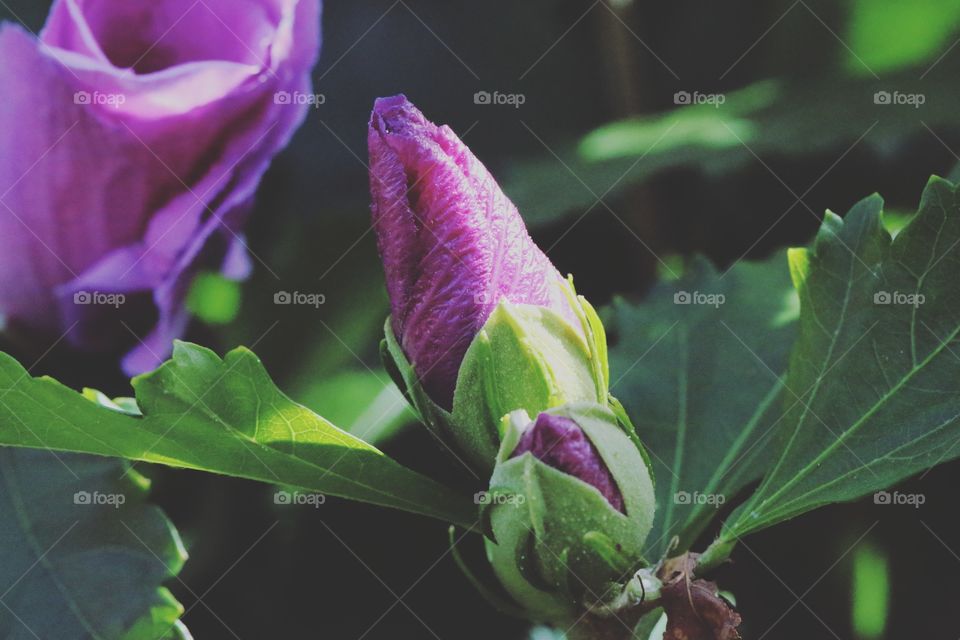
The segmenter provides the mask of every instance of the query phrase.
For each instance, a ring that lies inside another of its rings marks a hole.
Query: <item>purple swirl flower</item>
[[[142,3],[95,0],[56,0],[38,40],[14,24],[0,24],[0,149],[0,313],[14,324],[55,334],[73,327],[67,336],[77,347],[119,349],[131,337],[119,321],[103,322],[112,315],[150,332],[124,359],[124,369],[132,373],[150,369],[170,353],[172,339],[184,333],[189,317],[184,305],[185,293],[198,269],[220,268],[229,277],[242,278],[249,268],[240,231],[261,176],[304,118],[311,89],[309,73],[317,57],[319,41],[319,0],[154,0]]]
[[[575,316],[561,286],[563,278],[549,260],[531,240],[519,213],[486,169],[449,127],[432,124],[402,95],[377,100],[370,121],[368,138],[373,221],[386,274],[394,333],[428,394],[439,405],[451,409],[459,367],[471,342],[501,299],[517,304],[539,305],[551,308],[575,322]]]
[[[576,422],[569,418],[545,413],[541,413],[535,422],[526,429],[511,457],[517,457],[528,452],[551,467],[575,477],[596,488],[614,508],[624,513],[624,504],[622,495],[612,475],[596,449]]]

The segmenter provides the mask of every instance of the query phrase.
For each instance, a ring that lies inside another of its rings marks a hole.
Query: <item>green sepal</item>
[[[448,529],[449,550],[454,561],[467,580],[488,603],[499,612],[505,615],[517,618],[524,618],[526,613],[511,601],[508,594],[502,592],[502,587],[498,584],[488,585],[479,577],[459,550],[456,535],[456,527],[452,524]]]
[[[604,533],[600,531],[589,531],[583,537],[583,541],[592,551],[605,560],[615,575],[625,575],[631,571],[635,566],[634,560],[624,553],[621,546]]]
[[[410,393],[406,378],[400,368],[400,364],[393,355],[396,342],[390,324],[390,319],[388,318],[386,323],[385,332],[385,338],[381,340],[379,349],[381,361],[391,380],[400,391],[404,398],[411,407],[415,407],[413,398]],[[401,360],[405,366],[406,364],[405,359]]]
[[[652,482],[656,485],[656,478],[651,458],[645,446],[640,439],[637,430],[625,408],[617,398],[608,394],[608,404],[611,410],[617,418],[620,425],[634,443],[640,452],[643,459]]]
[[[579,319],[583,333],[587,340],[591,356],[591,364],[593,368],[597,391],[597,397],[602,398],[608,393],[609,385],[609,366],[608,349],[605,329],[599,316],[595,309],[585,297],[576,294],[572,276],[570,276],[564,289],[572,308]]]
[[[432,401],[421,384],[412,366],[408,361],[393,332],[390,318],[387,318],[384,329],[385,338],[381,344],[381,355],[386,369],[429,431],[456,457],[465,456],[472,468],[483,469],[484,452],[496,445],[492,442],[485,442],[478,446],[466,431],[457,428],[453,415]]]
[[[532,416],[550,408],[573,402],[606,403],[609,378],[606,339],[599,317],[586,300],[576,295],[571,282],[564,280],[561,286],[577,319],[576,325],[548,308],[530,305],[515,305],[504,300],[499,303],[469,346],[459,369],[451,412],[433,402],[423,388],[392,330],[390,318],[385,324],[381,353],[388,371],[432,433],[485,477],[492,472],[502,435],[501,420],[511,411],[522,409]]]
[[[491,469],[501,439],[500,425],[504,415],[521,408],[531,415],[570,402],[599,400],[591,349],[581,332],[558,314],[546,308],[527,305],[513,305],[503,300],[495,309],[471,344],[460,368],[453,406],[454,419],[461,425],[481,425],[485,432],[493,431],[494,438],[478,437],[477,442],[492,443],[495,448],[484,452]]]

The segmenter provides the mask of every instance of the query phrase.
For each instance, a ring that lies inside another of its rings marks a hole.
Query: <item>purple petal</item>
[[[72,305],[73,293],[88,289],[148,296],[157,322],[139,350],[149,347],[150,357],[131,357],[136,373],[166,357],[187,324],[182,300],[197,269],[222,267],[227,274],[242,275],[250,268],[237,253],[240,232],[262,173],[306,116],[306,106],[275,100],[278,92],[308,92],[319,43],[319,0],[210,0],[197,4],[175,0],[125,4],[100,0],[57,0],[39,42],[14,25],[0,25],[0,90],[0,146],[9,151],[0,156],[0,312],[14,320],[55,331],[80,323],[69,339],[89,347],[92,328],[102,335],[103,311]],[[111,328],[115,344],[131,337],[116,321]],[[91,342],[109,342],[109,334]]]
[[[547,306],[575,321],[575,316],[559,284],[563,278],[530,238],[518,212],[486,169],[448,126],[434,126],[403,95],[376,100],[368,134],[373,218],[387,278],[394,332],[429,394],[439,404],[451,409],[457,373],[469,344],[502,298],[514,303]]]
[[[526,429],[511,457],[516,457],[528,452],[551,467],[578,478],[596,488],[614,508],[624,513],[624,507],[622,495],[606,465],[596,449],[576,422],[568,418],[545,413],[541,413],[533,424]]]
[[[53,7],[42,37],[47,44],[87,55],[98,50],[109,63],[120,69],[131,69],[139,74],[151,73],[187,63],[220,60],[264,67],[286,3],[280,0],[264,1],[236,0],[165,0],[161,2],[117,2],[113,0],[60,0]]]

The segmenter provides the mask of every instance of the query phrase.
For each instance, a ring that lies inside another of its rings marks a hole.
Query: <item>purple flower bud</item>
[[[368,137],[373,221],[385,270],[391,306],[393,331],[428,394],[437,404],[451,410],[458,369],[471,342],[500,300],[549,307],[576,323],[575,316],[560,285],[564,278],[531,240],[519,213],[486,169],[449,127],[432,124],[402,95],[377,100],[371,118]]]
[[[238,5],[234,0],[122,2],[95,0],[56,0],[38,41],[17,25],[0,24],[0,211],[0,313],[14,323],[55,334],[74,326],[68,338],[79,347],[116,348],[132,339],[117,316],[130,323],[150,332],[123,363],[130,373],[150,369],[166,356],[189,320],[183,298],[198,269],[222,269],[229,277],[242,277],[249,269],[240,231],[260,179],[276,152],[286,144],[306,113],[311,71],[319,46],[319,0],[251,0]],[[110,309],[125,299],[124,310]]]
[[[624,504],[622,495],[612,475],[596,449],[576,422],[569,418],[541,412],[535,422],[525,430],[511,458],[530,452],[538,459],[556,469],[573,476],[596,488],[614,508],[624,513]]]

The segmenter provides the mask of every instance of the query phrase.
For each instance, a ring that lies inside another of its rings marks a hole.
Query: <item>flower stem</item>
[[[728,560],[736,544],[736,540],[726,540],[722,537],[717,539],[699,556],[695,570],[695,574],[699,577],[709,572]]]

